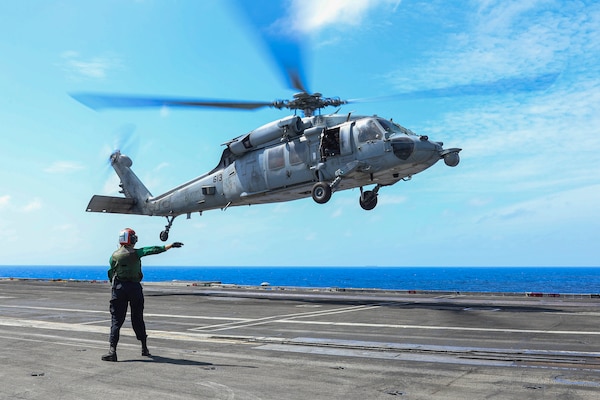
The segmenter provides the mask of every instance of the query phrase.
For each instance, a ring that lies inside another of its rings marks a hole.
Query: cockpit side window
[[[378,124],[373,119],[369,119],[365,121],[359,121],[356,127],[359,133],[357,138],[359,142],[365,142],[373,140],[380,140],[382,137],[382,131]]]
[[[398,130],[394,124],[384,119],[378,119],[379,124],[380,124],[385,131],[385,135],[387,139],[389,136],[398,131]]]

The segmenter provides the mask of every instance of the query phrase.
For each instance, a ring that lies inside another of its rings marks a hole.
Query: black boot
[[[103,361],[106,361],[117,362],[116,346],[110,346],[109,351],[108,353],[103,355],[102,358]]]
[[[141,355],[143,356],[150,357],[151,355],[147,346],[147,342],[146,338],[141,341],[142,343],[142,348]]]

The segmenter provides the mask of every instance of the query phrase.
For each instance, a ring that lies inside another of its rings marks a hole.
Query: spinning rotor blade
[[[299,44],[282,41],[270,41],[269,47],[275,58],[281,71],[284,73],[288,86],[306,93],[308,91],[307,86],[305,83],[304,72],[301,65],[301,58]]]
[[[140,141],[139,137],[136,133],[136,125],[132,123],[122,124],[114,133],[113,145],[110,151],[111,155],[114,151],[118,150],[127,155],[132,156],[134,152],[138,150],[140,146]]]
[[[499,94],[517,93],[544,90],[551,86],[555,82],[560,73],[548,73],[535,76],[522,78],[504,78],[496,81],[452,86],[443,88],[413,91],[372,98],[355,99],[347,101],[350,103],[376,101],[410,100],[436,98],[449,97],[472,96],[481,96]]]
[[[303,39],[295,27],[295,23],[288,14],[284,2],[276,2],[264,0],[257,0],[251,1],[237,0],[237,6],[248,22],[252,30],[257,32],[276,63],[278,68],[284,76],[288,86],[305,93],[309,92],[304,70]]]
[[[160,107],[199,107],[216,108],[237,109],[252,110],[264,107],[274,106],[273,102],[234,101],[211,99],[185,99],[136,96],[129,96],[105,94],[83,93],[72,93],[71,97],[90,108],[96,110],[108,108],[137,108]]]
[[[129,156],[135,156],[140,147],[140,139],[136,132],[136,128],[135,124],[129,123],[120,126],[112,133],[112,143],[105,143],[101,149],[100,154],[105,165],[105,173],[106,177],[114,175],[109,173],[112,169],[110,168],[111,164],[110,157],[114,152],[118,151]]]
[[[251,26],[259,35],[276,62],[277,66],[284,76],[289,87],[299,90],[308,97],[320,98],[320,95],[308,95],[304,74],[302,47],[299,35],[291,28],[293,24],[289,17],[280,17],[287,14],[283,3],[278,2],[264,1],[262,6],[255,1],[238,0],[237,4]],[[310,115],[316,108],[322,108],[321,103],[314,101],[307,105],[305,101],[291,100],[293,101],[279,100],[273,102],[257,101],[243,101],[212,99],[170,98],[91,93],[72,93],[71,97],[90,108],[96,110],[111,108],[183,107],[199,107],[229,109],[253,110],[266,107],[301,109]]]

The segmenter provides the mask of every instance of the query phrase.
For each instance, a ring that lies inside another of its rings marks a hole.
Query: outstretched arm
[[[172,248],[178,248],[183,246],[183,243],[179,242],[175,242],[167,245],[155,246],[147,246],[136,249],[135,250],[139,257],[143,257],[148,255],[159,254],[168,250]]]
[[[165,250],[168,250],[172,248],[179,248],[183,246],[184,244],[180,242],[176,242],[169,244],[165,245]]]

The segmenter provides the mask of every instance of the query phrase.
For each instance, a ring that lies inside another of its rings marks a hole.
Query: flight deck
[[[105,399],[110,398],[147,399],[394,399],[597,399],[600,392],[600,300],[599,296],[532,293],[466,293],[272,287],[246,287],[195,282],[145,283],[145,318],[151,357],[143,357],[127,316],[117,351],[119,362],[106,362],[99,359],[108,350],[110,285],[106,282],[25,280],[4,279],[0,281],[0,317],[1,399]]]

